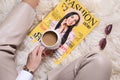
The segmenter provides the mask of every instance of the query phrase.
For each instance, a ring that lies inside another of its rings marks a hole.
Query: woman
[[[51,28],[55,28],[55,30],[56,30],[60,33],[62,41],[61,39],[61,45],[63,45],[66,41],[70,33],[74,27],[75,25],[76,27],[80,20],[80,17],[78,13],[76,12],[71,12],[67,14],[57,23],[58,22],[54,21],[51,23]]]
[[[38,3],[38,0],[23,0],[20,4],[15,7],[11,13],[1,25],[0,34],[0,80],[32,80],[33,75],[36,70],[38,67],[41,61],[42,57],[41,57],[43,49],[42,47],[38,46],[30,53],[28,57],[27,62],[23,70],[18,75],[16,70],[16,66],[14,61],[14,57],[16,49],[21,43],[29,30],[30,29],[35,17],[35,13],[34,10]],[[108,80],[110,79],[111,71],[111,63],[108,58],[100,54],[94,53],[90,54],[88,54],[83,57],[76,60],[67,66],[62,67],[58,69],[55,69],[49,72],[48,75],[48,80]]]
[[[73,31],[71,30],[76,26],[77,26],[80,20],[80,15],[76,12],[71,12],[67,14],[58,22],[59,21],[52,21],[50,25],[50,28],[53,29],[53,28],[59,33],[61,38],[61,42],[60,47],[62,46],[62,48],[64,43],[68,43],[66,45],[66,47],[64,46],[66,48],[67,48],[69,43],[71,43],[71,42],[74,38],[75,35]],[[61,49],[59,48],[55,50],[48,50],[44,51],[44,55],[53,55],[51,54],[55,53],[56,50]],[[64,49],[63,54],[65,51]]]

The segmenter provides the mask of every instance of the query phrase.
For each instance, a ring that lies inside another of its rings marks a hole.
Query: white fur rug
[[[83,54],[93,52],[95,52],[106,55],[110,58],[113,64],[113,72],[111,78],[111,80],[120,80],[120,15],[120,0],[83,0],[79,0],[90,12],[100,19],[100,24],[84,39],[72,52],[59,66],[61,66],[65,64],[67,64]],[[17,66],[17,70],[20,71],[24,65],[25,65],[28,53],[33,49],[33,44],[28,42],[30,41],[27,38],[20,47],[17,52],[16,59]],[[47,15],[49,11],[51,11],[60,0],[41,0],[39,5],[36,10],[37,12],[37,17],[35,23],[37,23],[37,20],[41,20],[43,19],[45,15]],[[4,20],[7,15],[16,4],[19,3],[20,0],[0,0],[0,23]],[[45,80],[47,76],[46,73],[50,70],[56,66],[54,65],[49,63],[48,58],[42,62],[39,68],[36,72],[33,80]],[[109,24],[113,24],[113,28],[111,33],[107,38],[107,42],[108,42],[106,47],[103,51],[99,50],[99,40],[104,37],[105,37],[104,30],[104,28]]]

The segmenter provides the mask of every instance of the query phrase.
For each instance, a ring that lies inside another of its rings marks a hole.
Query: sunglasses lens
[[[106,35],[109,35],[112,29],[112,24],[110,24],[106,26],[105,31]]]
[[[105,47],[107,43],[106,38],[104,38],[100,40],[99,45],[101,50],[103,50]]]

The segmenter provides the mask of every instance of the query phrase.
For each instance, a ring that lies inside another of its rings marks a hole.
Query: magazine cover
[[[87,36],[88,32],[89,33],[96,27],[99,22],[99,20],[88,11],[78,0],[61,0],[57,6],[40,22],[29,34],[28,36],[33,43],[39,42],[40,44],[40,40],[42,36],[42,35],[45,31],[49,29],[53,29],[57,31],[59,34],[61,38],[61,43],[59,47],[59,48],[56,49],[51,56],[52,60],[55,64],[58,64],[69,55],[72,50]],[[48,40],[49,42],[49,39]]]

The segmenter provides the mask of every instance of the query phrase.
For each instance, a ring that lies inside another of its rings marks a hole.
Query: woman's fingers
[[[38,55],[39,50],[40,46],[39,46],[35,47],[35,48],[32,52],[32,53],[34,56]]]
[[[32,51],[32,54],[35,56],[41,56],[44,49],[45,48],[39,45]]]
[[[28,3],[31,7],[35,9],[39,2],[39,0],[21,0],[24,2]]]
[[[40,46],[39,49],[38,55],[41,56],[42,56],[42,55],[44,48],[45,47]]]

